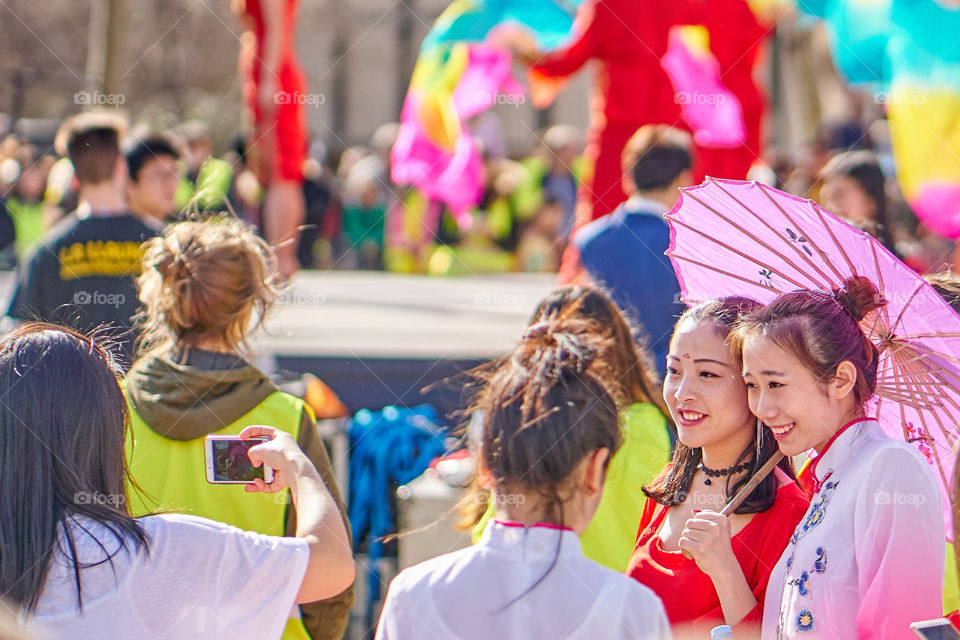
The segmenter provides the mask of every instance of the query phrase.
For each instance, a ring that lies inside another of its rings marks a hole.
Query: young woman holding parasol
[[[767,474],[780,459],[772,433],[750,414],[738,359],[727,343],[728,334],[741,315],[760,306],[747,298],[729,298],[700,304],[682,314],[671,341],[663,393],[667,405],[678,428],[678,442],[674,459],[644,491],[649,498],[641,519],[636,547],[627,573],[651,588],[663,599],[673,629],[706,635],[713,626],[724,624],[736,626],[739,634],[749,628],[758,632],[768,577],[809,503],[795,483],[787,461],[773,474]],[[751,477],[763,478],[754,489],[746,486]]]
[[[763,637],[910,638],[909,622],[941,616],[945,534],[938,486],[927,460],[911,445],[885,435],[875,418],[867,417],[865,406],[877,389],[879,350],[862,332],[860,320],[886,303],[872,283],[865,277],[851,277],[831,294],[821,291],[799,291],[783,294],[740,325],[733,333],[733,345],[743,350],[743,370],[751,412],[772,429],[780,450],[789,457],[813,449],[818,453],[810,468],[814,494],[810,507],[769,579],[763,618]],[[905,402],[911,399],[903,381]]]

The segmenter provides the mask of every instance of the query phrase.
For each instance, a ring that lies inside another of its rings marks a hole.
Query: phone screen
[[[264,479],[263,466],[254,467],[248,456],[249,449],[264,442],[267,438],[258,438],[243,440],[237,439],[223,439],[211,440],[213,460],[213,474],[215,482],[251,482],[257,478]]]
[[[926,640],[956,640],[960,637],[960,633],[945,619],[926,621],[911,624],[911,627],[917,635]]]

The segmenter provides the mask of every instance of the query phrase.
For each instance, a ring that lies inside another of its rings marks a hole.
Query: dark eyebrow
[[[785,377],[785,374],[781,372],[770,370],[764,370],[760,372],[760,375],[768,376],[772,376],[777,377],[775,376]],[[745,370],[741,374],[743,377],[755,375],[753,373]]]
[[[700,358],[698,359],[694,359],[692,363],[714,363],[723,366],[730,366],[730,364],[713,359],[707,358]],[[680,361],[679,357],[672,355],[668,355],[668,359],[676,360]]]

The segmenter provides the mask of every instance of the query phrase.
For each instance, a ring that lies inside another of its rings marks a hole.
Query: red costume
[[[578,226],[611,212],[625,199],[621,186],[621,154],[625,143],[640,126],[651,123],[683,124],[680,106],[673,99],[673,86],[659,61],[667,49],[669,28],[672,24],[673,0],[658,0],[654,2],[638,2],[634,0],[590,0],[581,7],[574,25],[575,39],[565,48],[547,54],[533,67],[536,73],[549,77],[565,77],[571,75],[592,59],[599,61],[596,78],[590,99],[591,112],[585,156],[589,168],[582,180],[579,201],[588,203],[589,209],[578,213]]]
[[[263,113],[258,100],[258,96],[263,68],[263,51],[266,29],[260,0],[246,0],[245,13],[250,20],[256,46],[242,48],[240,65],[245,77],[243,88],[244,101],[252,116],[254,127],[254,143],[258,148],[258,177],[264,185],[274,180],[303,181],[302,167],[306,157],[306,139],[304,119],[304,106],[309,100],[305,78],[297,60],[294,48],[298,0],[283,0],[284,6],[282,24],[278,26],[281,42],[278,66],[275,71],[276,93],[274,113],[268,115]]]
[[[695,182],[699,184],[705,176],[745,179],[752,164],[759,158],[762,150],[760,132],[765,100],[753,79],[753,72],[761,47],[771,29],[761,26],[745,0],[688,0],[675,6],[678,12],[682,6],[685,14],[677,18],[679,24],[700,24],[708,29],[710,48],[720,67],[722,82],[738,99],[741,105],[746,133],[744,145],[731,148],[714,148],[697,146],[695,150]]]
[[[753,65],[765,34],[745,0],[589,0],[580,9],[574,27],[575,39],[566,47],[543,56],[534,67],[534,73],[551,79],[572,75],[591,59],[599,62],[591,99],[591,113],[585,153],[585,170],[581,181],[574,232],[590,221],[613,211],[626,198],[622,188],[621,154],[626,143],[637,129],[646,124],[666,124],[687,129],[672,83],[660,62],[666,52],[671,26],[700,23],[710,32],[710,47],[720,66],[722,81],[740,100],[748,136],[743,146],[724,149],[695,148],[694,180],[699,183],[705,175],[743,180],[760,151],[760,121],[764,102],[752,79]],[[576,253],[571,245],[565,254],[560,281],[570,281],[578,270]]]
[[[690,630],[707,637],[711,628],[725,623],[718,596],[710,578],[701,571],[694,560],[685,558],[681,551],[665,551],[658,533],[669,508],[648,499],[640,522],[636,547],[627,569],[627,574],[653,590],[663,601],[668,618],[675,632]],[[770,574],[786,547],[792,534],[809,506],[809,500],[795,484],[781,486],[773,506],[764,512],[755,514],[745,527],[732,537],[732,550],[758,603],[738,626],[759,628],[762,618],[762,607]]]

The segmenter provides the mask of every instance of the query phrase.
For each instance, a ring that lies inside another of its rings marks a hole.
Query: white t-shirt
[[[493,521],[485,530],[479,544],[426,561],[402,572],[391,582],[376,634],[377,640],[503,640],[536,638],[603,640],[648,640],[670,638],[669,625],[660,599],[647,586],[583,557],[576,533],[538,526],[527,528]]]
[[[63,553],[55,555],[35,614],[26,623],[46,638],[161,638],[168,640],[204,638],[230,640],[245,638],[264,640],[280,638],[307,568],[309,549],[305,540],[256,534],[204,518],[182,515],[160,515],[140,518],[149,542],[149,551],[118,551],[112,561],[81,569],[83,608],[79,611],[72,567]],[[113,553],[120,545],[110,530],[95,522],[85,518],[77,520],[90,534],[77,525],[72,526],[80,562],[98,563],[106,556],[96,541]]]

